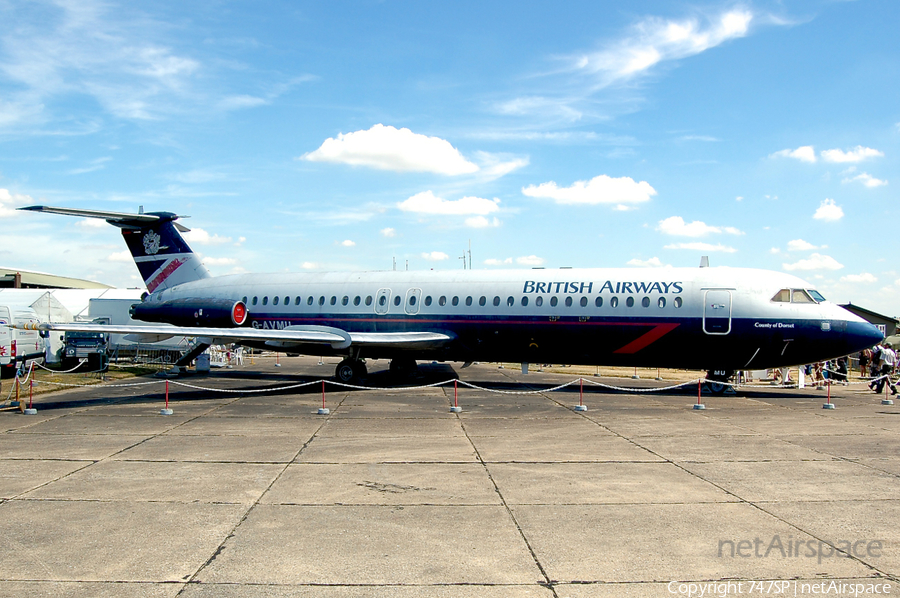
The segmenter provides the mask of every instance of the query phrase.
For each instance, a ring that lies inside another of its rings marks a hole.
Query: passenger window
[[[468,296],[465,301],[466,306],[471,306],[473,301],[472,297],[470,296]]]
[[[582,297],[580,301],[581,308],[582,307],[586,307],[588,304],[588,298],[586,297]]]
[[[634,297],[630,296],[626,299],[626,306],[630,308],[634,306],[635,300],[634,302]]]
[[[666,304],[666,300],[664,297],[660,297],[658,300],[658,307],[661,308],[665,308]]]
[[[347,306],[349,303],[349,298],[348,296],[344,296],[341,302],[343,306]]]
[[[287,295],[284,299],[284,305],[286,305],[286,306],[290,304],[290,297],[288,296]]]
[[[254,296],[252,300],[252,305],[257,305],[258,301],[258,297]]]
[[[572,297],[566,297],[565,302],[566,307],[571,307],[573,303]]]
[[[298,306],[301,304],[301,298],[302,297],[298,296],[295,298],[295,302],[294,304]]]
[[[312,296],[310,296],[307,301],[307,305],[312,306],[314,302],[314,297]]]
[[[612,297],[610,300],[610,307],[615,308],[618,306],[618,302],[619,302],[617,297]]]
[[[334,306],[337,302],[337,298],[336,296],[332,296],[330,300],[330,305]]]
[[[387,302],[387,298],[385,295],[381,295],[383,296],[380,296],[378,302],[379,302],[379,306],[385,306]]]
[[[361,302],[361,297],[356,295],[353,301],[354,306],[359,306]]]
[[[514,297],[510,296],[509,296],[507,300],[507,306],[510,307],[514,306],[515,302],[515,301]]]
[[[325,302],[325,297],[321,295],[318,301],[319,306],[323,306]]]
[[[527,296],[523,296],[521,300],[521,304],[523,307],[528,305],[529,301]]]
[[[409,305],[411,306],[415,306],[416,302],[416,297],[415,295],[411,295],[408,300]]]
[[[398,295],[394,297],[394,304],[395,306],[399,306],[401,302],[401,298],[400,295]]]
[[[273,305],[277,306],[279,303],[279,296],[278,298],[277,296],[273,298]]]
[[[642,307],[647,308],[650,306],[650,298],[648,297],[644,297],[642,300]]]
[[[264,306],[268,304],[268,298],[269,297],[265,296],[262,301],[262,305],[264,305]]]
[[[445,306],[447,302],[446,297],[447,296],[441,296],[438,301],[440,307],[441,306]]]
[[[771,300],[773,302],[784,302],[789,303],[791,294],[789,289],[782,289],[776,293]]]
[[[373,301],[373,297],[370,295],[371,296],[367,296],[365,300],[365,305],[367,306],[371,306]]]
[[[246,305],[248,302],[248,296],[247,298],[246,296],[242,298],[242,302]]]
[[[495,296],[493,300],[493,304],[495,307],[500,305],[500,298],[499,296]]]
[[[481,296],[479,300],[479,306],[483,306],[482,307],[486,305],[486,298],[485,296]]]
[[[430,306],[432,303],[432,297],[430,296],[426,296],[424,303],[425,306]]]
[[[458,296],[454,296],[451,302],[453,307],[458,306],[459,302],[459,300]]]
[[[535,304],[537,307],[541,307],[543,303],[543,298],[542,296],[538,296],[535,300]]]
[[[680,297],[676,297],[673,302],[675,308],[681,308],[683,304],[682,298]]]
[[[595,306],[598,307],[602,307],[603,303],[603,298],[598,296],[595,300]]]
[[[552,307],[556,307],[558,303],[558,299],[556,296],[552,296],[550,300],[550,306]]]
[[[792,290],[792,303],[814,303],[811,297],[803,290],[797,289]]]

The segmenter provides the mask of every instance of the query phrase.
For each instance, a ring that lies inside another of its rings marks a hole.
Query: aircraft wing
[[[452,335],[439,332],[404,332],[390,333],[348,332],[338,328],[323,326],[289,326],[279,330],[246,328],[183,327],[168,325],[149,325],[145,326],[78,323],[39,323],[25,325],[21,328],[43,331],[73,331],[124,334],[132,336],[129,340],[144,339],[148,342],[156,342],[177,336],[210,338],[210,344],[222,344],[245,341],[263,342],[275,349],[287,349],[300,345],[312,344],[327,345],[334,349],[344,349],[351,346],[388,347],[416,349],[441,347],[455,339]]]

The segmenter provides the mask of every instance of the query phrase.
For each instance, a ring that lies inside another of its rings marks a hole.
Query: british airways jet
[[[74,324],[40,324],[41,330],[98,330],[137,335],[149,342],[177,335],[196,337],[197,345],[178,362],[185,365],[212,344],[234,343],[290,353],[343,356],[334,373],[340,382],[355,382],[366,375],[365,359],[387,358],[394,373],[410,372],[418,360],[532,362],[677,368],[707,370],[711,379],[727,381],[736,370],[782,367],[814,362],[852,353],[882,341],[883,335],[874,326],[821,296],[809,283],[785,273],[741,268],[584,269],[484,271],[472,270],[246,274],[212,277],[179,233],[189,230],[175,221],[180,217],[169,211],[135,214],[31,205],[21,210],[103,219],[120,229],[149,291],[130,311],[134,319],[155,323],[147,327]]]

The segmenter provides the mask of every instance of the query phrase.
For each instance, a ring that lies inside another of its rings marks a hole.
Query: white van
[[[12,377],[20,364],[28,364],[33,361],[43,364],[45,355],[45,340],[40,332],[33,330],[25,330],[10,328],[9,324],[18,325],[29,323],[36,323],[40,321],[34,309],[0,306],[0,376],[5,378]]]

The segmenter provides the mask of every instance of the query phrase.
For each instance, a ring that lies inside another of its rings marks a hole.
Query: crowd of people
[[[869,388],[879,395],[884,391],[885,383],[889,386],[892,395],[897,395],[897,388],[891,378],[897,365],[898,355],[888,343],[882,343],[870,349],[866,349],[859,354],[861,374],[863,374],[867,365],[870,369],[870,377],[875,379],[869,384]]]

